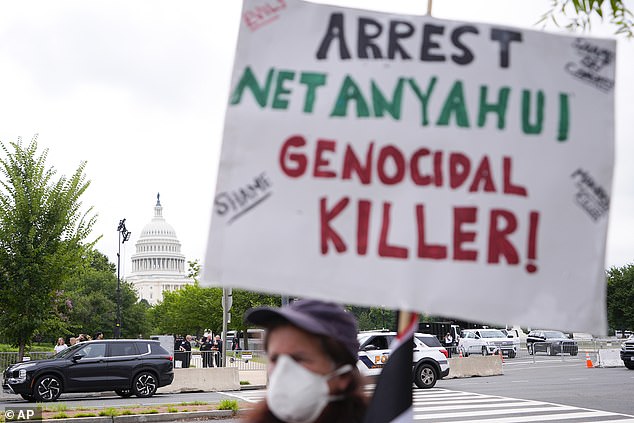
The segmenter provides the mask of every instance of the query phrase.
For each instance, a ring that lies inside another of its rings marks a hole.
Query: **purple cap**
[[[349,351],[352,357],[357,357],[359,346],[357,338],[357,323],[355,317],[338,304],[314,300],[299,300],[281,308],[267,307],[259,307],[249,310],[245,317],[248,322],[265,328],[281,321],[286,321],[293,325],[310,333],[329,337],[339,342]]]

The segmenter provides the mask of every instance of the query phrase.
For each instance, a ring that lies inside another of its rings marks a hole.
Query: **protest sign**
[[[203,278],[203,283],[362,305],[372,305],[501,324],[508,323],[602,333],[606,328],[604,262],[614,150],[614,103],[615,41],[583,38],[481,23],[447,21],[424,16],[396,15],[289,0],[245,0],[233,73]]]

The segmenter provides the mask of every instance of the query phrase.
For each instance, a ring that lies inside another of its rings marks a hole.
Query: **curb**
[[[172,413],[148,414],[120,415],[116,416],[81,417],[75,418],[53,419],[47,419],[42,421],[53,421],[67,423],[132,423],[134,422],[149,423],[163,422],[161,423],[201,420],[223,419],[237,416],[242,413],[238,410],[237,414],[230,410],[209,410],[207,411],[186,412]]]

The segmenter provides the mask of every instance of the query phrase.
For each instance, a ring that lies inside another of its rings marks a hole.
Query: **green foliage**
[[[625,4],[623,0],[551,0],[551,9],[542,16],[538,23],[546,24],[551,20],[555,25],[560,26],[560,22],[558,15],[565,17],[567,21],[565,27],[573,31],[579,29],[585,31],[591,29],[591,21],[593,17],[599,18],[602,22],[607,19],[610,25],[616,26],[616,34],[623,34],[630,39],[634,34],[634,23],[632,20],[632,13]]]
[[[82,333],[92,335],[101,330],[106,338],[113,337],[116,318],[117,300],[117,279],[115,273],[115,265],[109,262],[107,256],[93,249],[86,258],[88,265],[83,271],[64,285],[64,294],[70,302],[71,310],[68,314],[68,333],[75,335]],[[132,284],[122,280],[121,286],[122,338],[136,338],[139,334],[148,336],[150,329],[148,321],[146,317],[148,306],[146,302],[138,302],[138,296]]]
[[[221,400],[217,408],[219,410],[230,410],[234,412],[234,413],[238,412],[239,408],[238,403],[236,400],[223,399],[224,400]]]
[[[607,301],[608,323],[610,328],[624,330],[630,330],[634,329],[634,264],[630,264],[622,267],[612,267],[607,272]]]
[[[178,290],[170,292],[164,292],[163,300],[152,308],[149,313],[158,333],[181,334],[202,334],[206,328],[217,332],[222,328],[222,309],[221,304],[222,290],[218,288],[201,287],[197,282],[187,285]]]
[[[200,274],[201,268],[201,266],[198,259],[191,261],[187,261],[188,267],[187,277],[194,280],[196,283],[198,280],[198,278]]]
[[[120,410],[116,409],[118,408],[111,407],[107,407],[109,408],[105,408],[98,413],[99,416],[117,416],[121,414]]]
[[[242,331],[245,333],[249,326],[243,317],[248,309],[259,306],[281,306],[281,297],[244,290],[237,289],[233,289],[232,294],[233,299],[231,312],[232,318],[229,328],[233,330]],[[244,339],[245,344],[244,349],[249,350],[248,342],[248,338]]]
[[[375,307],[365,307],[347,306],[348,310],[354,314],[358,322],[359,330],[363,330],[388,329],[395,330],[396,326],[396,315],[394,311]]]
[[[84,253],[93,246],[85,243],[95,221],[91,208],[83,215],[80,198],[89,185],[84,176],[85,162],[82,162],[70,178],[62,176],[55,180],[56,169],[46,167],[47,150],[38,155],[36,138],[25,148],[19,140],[8,147],[0,141],[4,157],[0,159],[0,170],[2,177],[0,184],[0,303],[2,307],[0,314],[0,335],[17,345],[21,355],[35,334],[64,329],[67,310],[66,302],[60,290],[61,285],[82,268]]]

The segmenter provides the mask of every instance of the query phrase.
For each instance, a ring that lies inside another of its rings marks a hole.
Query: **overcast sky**
[[[135,244],[142,229],[152,218],[157,192],[161,193],[164,218],[175,228],[187,260],[204,259],[231,70],[242,2],[236,0],[170,1],[151,0],[77,1],[25,1],[0,3],[0,138],[5,144],[22,137],[25,144],[37,133],[40,149],[49,148],[48,164],[55,167],[59,174],[71,175],[82,160],[87,162],[86,174],[92,184],[82,200],[99,214],[94,236],[103,235],[96,247],[115,263],[118,244],[117,224],[124,217],[133,237],[122,247],[122,273],[126,273]],[[616,162],[612,195],[606,266],[621,266],[634,262],[634,165],[634,132],[631,113],[634,108],[632,73],[634,66],[634,49],[631,41],[619,38],[617,55]],[[533,25],[549,7],[551,0],[435,0],[432,15],[445,19],[495,23],[539,29]],[[424,14],[428,3],[422,0],[331,0],[326,3],[400,13]],[[612,37],[613,28],[596,24],[591,35]],[[547,31],[558,32],[557,28],[550,26]]]

